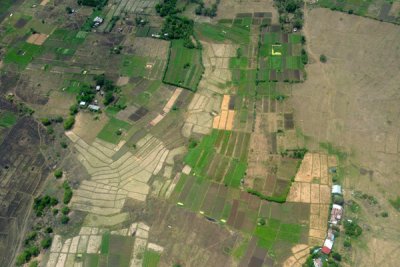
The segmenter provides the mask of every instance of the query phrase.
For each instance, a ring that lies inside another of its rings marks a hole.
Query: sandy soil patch
[[[127,84],[128,84],[129,80],[129,77],[125,76],[121,76],[123,77],[119,77],[116,84],[118,86],[123,86]]]
[[[36,45],[42,45],[46,40],[49,36],[50,35],[45,34],[35,33],[28,37],[29,38],[25,41],[28,43],[30,43]]]
[[[46,4],[49,3],[50,0],[42,0],[40,4],[42,6],[48,5]]]

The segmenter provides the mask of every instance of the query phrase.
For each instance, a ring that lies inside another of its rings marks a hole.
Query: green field
[[[4,62],[8,64],[9,63],[17,64],[19,67],[24,69],[33,59],[35,57],[39,55],[43,52],[43,48],[40,46],[35,45],[23,42],[13,47],[9,50],[5,56],[4,61]]]
[[[195,24],[195,31],[198,36],[203,39],[216,42],[225,42],[227,39],[237,44],[245,44],[249,43],[250,39],[250,29],[247,21],[241,21],[240,23],[236,23],[232,25],[221,23],[216,24],[202,23]]]
[[[204,67],[202,66],[201,51],[200,49],[189,49],[183,46],[184,42],[183,40],[175,40],[171,42],[169,59],[167,69],[164,76],[163,82],[174,85],[182,87],[188,89],[192,91],[196,91],[204,70]]]
[[[117,132],[120,128],[121,129],[126,131],[130,129],[131,125],[128,123],[117,119],[113,117],[112,117],[108,123],[102,129],[97,136],[99,138],[103,140],[111,143],[116,144],[121,140],[122,136],[123,135],[118,135]]]
[[[212,134],[204,137],[196,147],[190,149],[184,160],[188,165],[192,167],[192,170],[195,175],[216,181],[225,185],[236,188],[240,186],[240,180],[244,177],[247,167],[247,157],[250,134],[219,130],[213,130]]]
[[[13,126],[17,121],[17,117],[14,113],[7,111],[0,111],[0,127],[4,127],[7,128]]]
[[[157,267],[160,260],[160,254],[154,251],[150,250],[146,250],[144,254],[144,257],[142,266],[145,267]]]
[[[142,77],[145,75],[146,71],[146,64],[148,60],[149,59],[142,57],[138,56],[126,55],[128,56],[124,56],[120,70],[121,75],[132,77]]]

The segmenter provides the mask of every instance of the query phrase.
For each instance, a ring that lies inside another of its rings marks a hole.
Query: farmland
[[[323,245],[329,228],[335,236],[335,244],[329,260],[329,265],[392,266],[398,237],[397,220],[398,188],[396,180],[399,145],[397,91],[399,66],[398,23],[400,7],[398,1],[342,1],[328,0],[300,2],[263,0],[222,1],[206,0],[203,6],[195,1],[143,0],[70,0],[66,1],[20,0],[13,3],[6,0],[0,8],[0,148],[1,211],[0,266],[13,266],[84,267],[171,266],[300,266],[313,264],[309,249]],[[332,202],[343,204],[345,228],[329,226]],[[351,236],[347,219],[354,221],[361,236]],[[342,196],[331,192],[334,184],[342,185]]]
[[[197,49],[190,49],[183,46],[183,41],[172,41],[170,50],[169,59],[168,65],[164,76],[163,81],[169,84],[176,85],[181,87],[186,88],[192,91],[196,91],[203,72],[203,68],[201,58],[201,50]]]

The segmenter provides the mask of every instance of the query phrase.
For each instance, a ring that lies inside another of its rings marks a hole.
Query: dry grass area
[[[179,88],[176,88],[174,92],[164,107],[161,114],[158,114],[150,123],[151,126],[155,126],[156,125],[170,112],[178,98],[182,92],[183,89]]]
[[[95,119],[95,115],[91,112],[79,112],[75,118],[75,123],[72,131],[78,136],[83,139],[86,143],[91,143],[95,140],[97,135],[101,130],[107,123],[109,119],[104,113],[100,114],[96,114],[97,119]]]
[[[344,177],[345,199],[351,199],[351,190],[360,190],[377,198],[382,210],[387,210],[390,215],[385,219],[377,217],[374,212],[367,208],[360,218],[369,230],[363,232],[362,248],[353,250],[352,266],[397,266],[393,251],[397,248],[400,235],[398,226],[398,213],[389,205],[388,200],[398,195],[400,188],[398,181],[399,165],[399,121],[400,106],[398,106],[400,77],[400,27],[356,16],[333,12],[325,9],[314,9],[306,12],[305,34],[311,63],[307,66],[308,79],[305,83],[294,85],[291,101],[302,132],[318,143],[329,142],[350,153],[345,163],[351,170]],[[326,63],[319,62],[319,58],[322,53],[328,58]]]

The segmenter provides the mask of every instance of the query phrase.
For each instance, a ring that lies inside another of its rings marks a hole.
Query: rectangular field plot
[[[202,23],[195,23],[195,31],[198,36],[202,39],[211,41],[216,42],[224,42],[225,40],[229,40],[237,44],[246,44],[250,42],[250,28],[245,25],[248,21],[239,21],[232,25],[232,22],[224,23],[220,22],[216,24]]]
[[[226,186],[200,177],[188,176],[182,175],[169,200],[185,209],[200,213],[211,220],[229,224],[237,229],[250,233],[254,231],[256,224],[259,208],[262,201],[258,198],[238,189]]]
[[[301,56],[301,48],[302,36],[298,34],[292,33],[288,34],[280,32],[280,29],[276,29],[273,26],[262,28],[261,39],[261,44],[259,48],[259,59],[257,77],[258,81],[301,81],[301,73],[304,69],[304,65]]]
[[[175,40],[171,42],[171,43],[169,60],[163,81],[166,83],[174,85],[188,89],[192,91],[196,91],[202,75],[204,68],[202,64],[201,57],[201,50],[197,49],[191,49],[184,47],[184,40]]]
[[[119,120],[115,118],[111,118],[110,120],[103,128],[99,133],[97,137],[103,140],[111,143],[116,144],[121,140],[123,132],[129,130],[131,126],[130,124],[124,121]]]
[[[185,162],[192,167],[193,174],[197,176],[206,178],[228,186],[237,188],[241,185],[241,180],[244,176],[247,168],[247,162],[246,164],[250,135],[250,133],[236,132],[217,130],[213,130],[212,134],[204,137],[200,143],[189,151],[185,158]]]
[[[0,128],[3,127],[8,128],[12,126],[16,123],[17,119],[17,117],[14,113],[7,111],[0,111]]]
[[[160,254],[156,252],[151,250],[147,250],[146,252],[145,250],[143,262],[142,266],[145,267],[157,267],[160,260]]]

